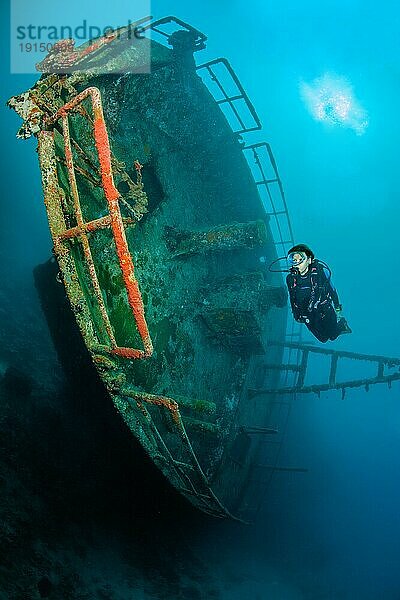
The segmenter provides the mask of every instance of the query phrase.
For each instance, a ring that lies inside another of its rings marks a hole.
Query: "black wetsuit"
[[[343,332],[345,320],[337,320],[335,309],[341,309],[338,295],[332,283],[329,271],[316,259],[310,265],[306,274],[302,276],[298,273],[289,273],[286,279],[293,316],[297,321],[304,322],[313,335],[321,342],[325,342],[329,340],[334,340]]]

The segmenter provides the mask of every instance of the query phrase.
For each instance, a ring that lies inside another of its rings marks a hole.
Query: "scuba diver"
[[[304,323],[313,335],[320,341],[324,343],[330,340],[335,340],[340,334],[352,333],[345,318],[341,315],[342,307],[339,301],[338,295],[331,281],[331,273],[329,267],[315,258],[314,254],[310,248],[304,244],[298,244],[289,250],[287,259],[291,267],[286,279],[293,315],[296,321]]]

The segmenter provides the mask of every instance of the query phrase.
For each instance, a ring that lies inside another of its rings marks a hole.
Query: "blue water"
[[[400,70],[398,37],[400,10],[396,2],[343,1],[315,2],[208,1],[192,2],[155,0],[150,9],[155,18],[172,13],[208,34],[207,49],[198,56],[198,62],[220,56],[228,57],[253,102],[264,126],[263,136],[273,147],[284,187],[297,242],[309,243],[317,256],[329,263],[353,334],[336,340],[334,347],[364,353],[399,355],[400,322],[399,313],[398,224],[399,220],[398,173]],[[195,533],[192,546],[219,582],[222,599],[321,599],[398,600],[400,596],[400,485],[398,479],[400,463],[400,383],[390,391],[381,386],[348,392],[344,401],[334,392],[317,397],[299,397],[293,407],[281,464],[309,468],[308,473],[276,473],[255,526],[243,529],[217,525]],[[31,281],[32,268],[49,257],[51,249],[33,141],[17,141],[13,138],[20,119],[4,108],[0,113],[5,151],[2,158],[3,198],[0,206],[2,227],[0,253],[12,260],[11,279]],[[300,94],[301,82],[311,82],[327,73],[343,78],[352,86],[355,97],[368,114],[368,124],[362,135],[338,123],[332,125],[314,120]],[[3,102],[11,95],[30,86],[37,77],[9,74],[6,34],[1,38],[2,90]],[[113,14],[108,2],[96,3],[105,23]],[[118,12],[122,21],[130,16],[122,4]],[[2,7],[5,30],[8,17]],[[21,298],[21,313],[27,309]]]

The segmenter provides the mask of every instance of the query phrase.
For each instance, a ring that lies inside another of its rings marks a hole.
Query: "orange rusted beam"
[[[69,229],[59,236],[58,235],[59,240],[71,239],[80,235],[84,233],[90,233],[105,228],[110,227],[111,223],[111,218],[109,214],[105,216],[91,221],[83,224],[82,226],[76,226]],[[134,219],[130,218],[121,218],[125,226],[130,225],[135,223]]]
[[[112,348],[111,353],[126,358],[143,358],[145,353],[141,350],[123,347],[115,346],[117,347]]]
[[[139,408],[141,408],[142,402],[148,403],[154,405],[163,407],[170,411],[172,417],[179,430],[183,430],[183,427],[178,404],[174,399],[166,396],[151,394],[137,390],[129,386],[121,387],[121,394],[129,397],[136,401]]]
[[[69,229],[59,236],[60,240],[70,239],[78,236],[84,233],[89,233],[110,226],[111,220],[110,215],[105,215],[107,216],[76,226]]]

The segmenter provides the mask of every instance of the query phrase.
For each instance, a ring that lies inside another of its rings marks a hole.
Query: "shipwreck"
[[[284,191],[270,145],[250,137],[261,130],[260,118],[227,59],[218,59],[203,63],[194,59],[205,46],[206,35],[178,19],[171,17],[159,20],[143,19],[140,23],[142,35],[132,38],[129,26],[75,48],[71,40],[60,41],[37,67],[43,74],[32,88],[8,100],[23,120],[18,137],[36,136],[46,209],[61,279],[90,357],[124,421],[168,480],[199,509],[214,516],[250,520],[258,508],[273,471],[280,468],[278,460],[291,398],[298,392],[317,392],[379,382],[390,382],[400,374],[384,371],[400,365],[398,359],[367,357],[379,370],[368,379],[339,383],[336,376],[339,358],[362,359],[354,354],[304,347],[287,314],[287,296],[281,274],[270,272],[266,266],[294,244]],[[332,360],[327,384],[321,387],[304,383],[310,353],[326,352]]]

